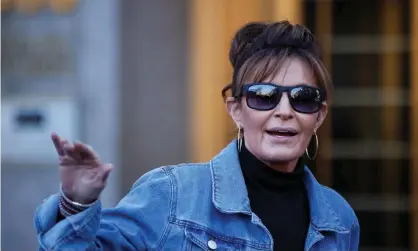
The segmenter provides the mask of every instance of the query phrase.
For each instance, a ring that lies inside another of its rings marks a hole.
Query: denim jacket
[[[273,240],[269,232],[258,217],[252,212],[238,158],[236,142],[235,140],[208,163],[184,164],[157,168],[140,177],[130,191],[115,208],[102,210],[99,201],[81,213],[71,216],[57,223],[59,195],[55,194],[44,201],[36,211],[35,222],[41,250],[107,250],[111,251],[134,250],[246,250],[273,250]],[[313,251],[320,250],[351,251],[358,250],[359,240],[359,224],[356,216],[349,204],[335,191],[318,183],[310,171],[305,167],[305,181],[310,207],[310,224],[305,243],[305,250]]]

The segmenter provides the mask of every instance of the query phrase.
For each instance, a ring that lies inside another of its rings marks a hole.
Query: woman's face
[[[326,104],[324,104],[319,112],[312,114],[306,114],[295,111],[290,105],[287,93],[284,92],[277,106],[273,110],[263,111],[255,110],[247,106],[245,97],[237,101],[233,98],[227,99],[227,108],[229,113],[238,127],[242,128],[247,149],[262,161],[272,166],[279,165],[295,161],[304,153],[309,143],[312,136],[317,130],[323,122],[327,112]],[[290,58],[284,62],[283,66],[269,82],[281,86],[294,86],[303,84],[317,87],[312,70],[306,62],[298,58]],[[291,137],[285,131],[292,131]]]

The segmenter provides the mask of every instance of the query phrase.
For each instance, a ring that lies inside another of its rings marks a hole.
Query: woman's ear
[[[239,100],[236,99],[232,97],[228,97],[225,102],[227,111],[230,116],[235,123],[237,127],[240,127],[242,124],[242,116],[241,118],[242,107],[239,101]]]
[[[314,132],[316,132],[323,123],[327,115],[328,107],[327,109],[327,104],[328,103],[324,102],[319,112],[318,113],[317,121],[315,125],[315,129]]]

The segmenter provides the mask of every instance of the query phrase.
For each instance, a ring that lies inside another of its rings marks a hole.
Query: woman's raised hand
[[[83,204],[88,204],[93,202],[98,199],[106,185],[109,174],[113,168],[113,165],[109,164],[103,164],[98,155],[91,146],[78,142],[71,143],[64,139],[60,138],[57,134],[53,133],[51,137],[59,157],[59,169],[62,188],[64,193],[70,200]]]

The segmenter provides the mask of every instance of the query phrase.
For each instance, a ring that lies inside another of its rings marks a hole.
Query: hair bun
[[[239,68],[244,62],[247,59],[260,50],[269,49],[276,49],[287,48],[302,49],[310,51],[317,56],[321,57],[319,46],[316,41],[314,35],[304,26],[298,24],[294,25],[287,21],[282,21],[270,24],[259,22],[252,22],[242,27],[236,34],[233,39],[229,55],[230,62],[234,68]]]
[[[252,44],[254,40],[261,35],[268,26],[267,24],[259,22],[252,22],[247,24],[237,31],[232,41],[231,47],[229,53],[229,59],[231,63],[234,68],[239,60],[244,55],[242,55]]]
[[[254,52],[263,49],[273,49],[286,47],[291,48],[299,49],[303,49],[311,51],[318,55],[319,53],[319,46],[316,41],[314,36],[305,26],[297,24],[293,25],[287,21],[283,21],[281,22],[275,23],[266,28],[264,32],[258,37],[252,48]]]
[[[229,53],[229,58],[233,68],[232,81],[221,92],[225,100],[227,96],[226,92],[230,90],[232,97],[237,98],[242,97],[242,85],[247,82],[256,82],[263,81],[278,73],[282,66],[282,62],[296,57],[305,61],[313,70],[316,83],[318,87],[323,88],[328,92],[331,81],[321,56],[320,47],[311,31],[303,25],[296,24],[292,24],[288,21],[272,22],[274,23],[260,22],[252,22],[245,25],[237,31],[232,41]]]

